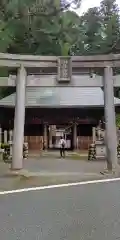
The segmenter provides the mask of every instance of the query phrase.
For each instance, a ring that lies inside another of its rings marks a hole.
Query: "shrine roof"
[[[26,87],[26,107],[44,107],[48,108],[53,107],[57,108],[61,107],[100,107],[104,106],[104,94],[101,88],[97,87],[47,87]],[[14,93],[0,100],[0,106],[3,107],[14,107],[15,105],[15,101],[16,93]],[[114,97],[114,101],[115,105],[120,105],[120,99]]]

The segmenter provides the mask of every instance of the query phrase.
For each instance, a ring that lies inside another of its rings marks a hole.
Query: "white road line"
[[[0,195],[4,195],[18,193],[28,192],[35,191],[45,190],[49,189],[62,188],[67,187],[78,186],[92,184],[107,183],[111,182],[115,182],[120,181],[120,178],[114,178],[110,179],[106,179],[98,180],[85,181],[81,182],[69,183],[65,184],[51,185],[45,186],[35,187],[20,189],[14,190],[4,191],[0,191]]]

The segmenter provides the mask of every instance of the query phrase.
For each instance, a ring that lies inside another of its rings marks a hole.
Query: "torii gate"
[[[113,86],[120,86],[120,80],[119,76],[113,76],[113,69],[119,67],[120,67],[120,54],[115,55],[111,54],[107,55],[89,56],[70,56],[72,57],[40,56],[22,55],[8,54],[0,53],[0,67],[17,68],[17,77],[4,78],[0,78],[0,86],[12,86],[16,85],[16,99],[15,110],[14,125],[13,144],[13,148],[12,169],[22,169],[23,165],[22,153],[23,151],[24,128],[25,110],[25,92],[26,86],[47,86],[51,87],[62,86],[67,87],[71,86],[84,87],[104,87],[104,105],[105,113],[106,133],[106,137],[107,157],[111,166],[116,167],[117,165],[117,144],[116,127],[115,114],[114,99]],[[27,76],[27,69],[32,68],[53,68],[57,71],[52,75],[42,76],[33,80],[32,76]],[[93,77],[89,78],[84,76],[79,76],[80,69],[91,69],[102,69],[102,76]],[[79,73],[75,76],[75,70],[79,68]]]

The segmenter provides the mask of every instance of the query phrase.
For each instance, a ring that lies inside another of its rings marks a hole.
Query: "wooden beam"
[[[39,68],[48,68],[57,67],[57,63],[55,62],[46,62],[24,61],[8,60],[0,60],[0,67],[19,68],[17,67],[20,67],[22,65],[27,68],[32,68],[30,67]],[[120,61],[116,61],[112,62],[72,62],[72,69],[74,70],[76,68],[105,68],[108,64],[111,67],[120,67]]]
[[[55,67],[57,66],[57,63],[55,62],[49,62],[45,61],[47,62],[34,61],[30,61],[14,60],[1,60],[0,58],[0,67],[6,67],[13,68],[13,67],[17,68],[21,66],[22,65],[27,68],[34,67],[39,68],[52,67],[50,68]]]
[[[1,59],[6,60],[13,60],[20,61],[18,60],[23,61],[41,61],[39,62],[43,61],[52,62],[57,61],[58,57],[56,56],[44,56],[28,55],[12,54],[4,53],[0,53],[0,59],[3,60]]]
[[[71,56],[72,61],[87,62],[89,61],[90,62],[94,61],[93,62],[99,61],[97,62],[105,61],[109,61],[120,60],[120,54],[108,54],[106,55],[99,55],[85,56]]]
[[[107,62],[109,61],[105,62],[107,61],[103,62],[105,61],[101,62],[96,62],[98,61],[94,62],[91,61],[90,63],[89,61],[85,62],[81,62],[77,61],[78,62],[72,62],[72,67],[73,69],[78,68],[93,68],[91,69],[98,68],[105,68],[107,66],[111,66],[109,67],[115,68],[120,67],[120,60],[118,61],[111,61]]]
[[[60,56],[44,56],[28,55],[12,54],[4,53],[0,53],[0,59],[9,60],[14,60],[31,61],[56,61],[60,58],[62,57]],[[72,56],[67,58],[71,58],[72,61],[107,61],[120,60],[120,54],[108,54],[106,55],[100,55],[84,56]],[[64,59],[64,56],[63,57]]]
[[[109,65],[109,66],[113,68],[117,68],[120,67],[120,61],[111,61],[107,62],[109,61],[106,62],[102,61],[104,62],[99,62],[95,61],[97,62],[72,62],[72,69],[74,70],[76,68],[80,68],[89,69],[87,68],[91,69],[95,69],[98,68],[103,69],[107,66]]]
[[[29,87],[67,87],[103,87],[103,77],[98,75],[95,76],[91,78],[89,75],[72,75],[71,81],[68,85],[68,83],[59,83],[57,80],[57,75],[30,75],[28,76],[27,77],[27,84],[25,84]],[[16,77],[14,74],[13,76],[5,77],[0,77],[0,87],[8,87],[12,86],[12,87],[16,86]],[[114,83],[114,87],[120,87],[120,75],[117,75],[113,77]]]
[[[59,60],[62,57],[53,56],[44,56],[26,55],[8,54],[0,53],[0,66],[3,67],[13,67],[17,68],[20,67],[21,64],[25,66],[24,67],[28,68],[35,67],[42,68],[53,67],[57,67],[58,65]],[[71,59],[71,65],[73,69],[76,68],[104,68],[108,65],[112,67],[120,67],[120,54],[107,54],[109,55],[105,55],[85,56],[72,56],[68,58]],[[63,57],[62,58],[66,58],[67,57]]]

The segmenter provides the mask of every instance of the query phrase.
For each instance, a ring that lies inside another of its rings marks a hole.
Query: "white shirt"
[[[62,149],[62,144],[66,145],[66,141],[64,139],[60,139],[59,144]]]

